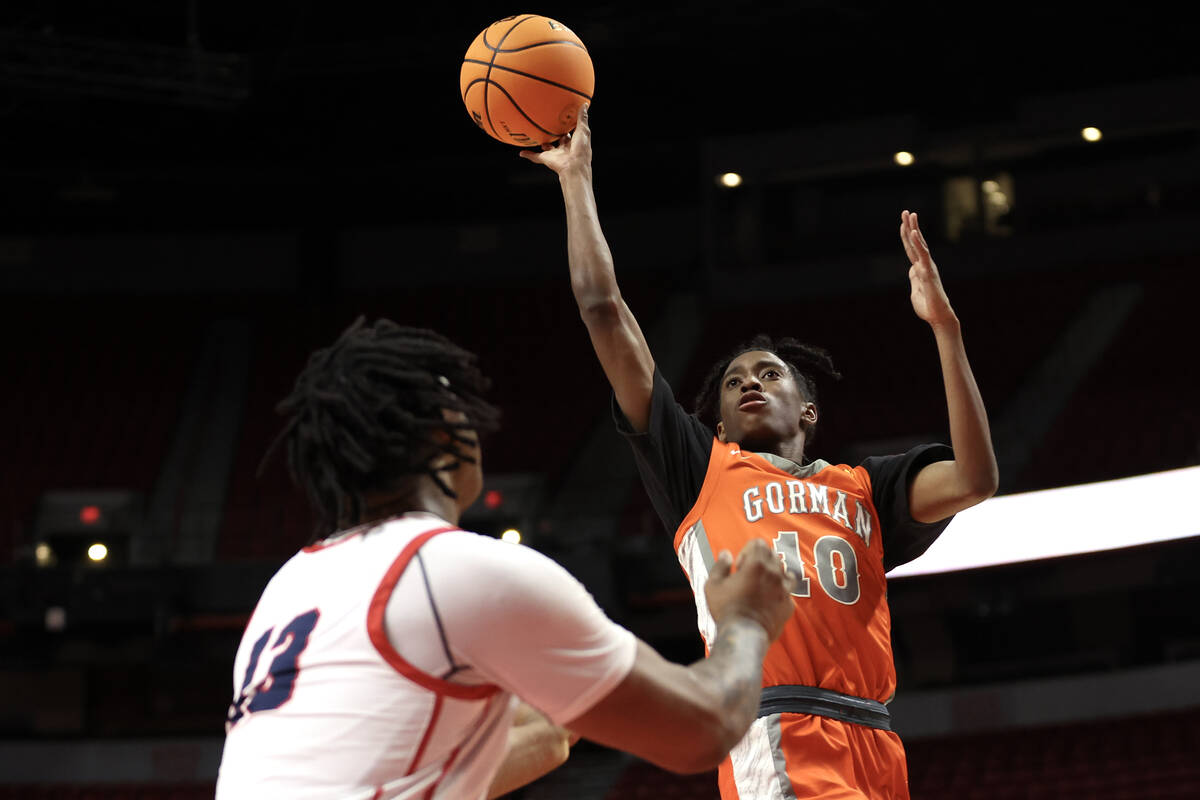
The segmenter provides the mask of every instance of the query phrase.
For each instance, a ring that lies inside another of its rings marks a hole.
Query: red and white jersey
[[[276,797],[293,799],[483,798],[503,755],[517,695],[560,725],[578,717],[610,692],[632,669],[637,639],[605,616],[584,587],[560,566],[534,550],[454,528],[432,514],[416,513],[345,532],[295,554],[269,582],[244,633],[234,664],[234,695],[216,791],[217,800]]]

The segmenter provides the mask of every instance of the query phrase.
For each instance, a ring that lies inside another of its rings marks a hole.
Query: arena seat
[[[1194,299],[1200,288],[1196,264],[1185,264],[1151,272],[1145,279],[1145,296],[1113,342],[1078,387],[1018,481],[1019,491],[1110,479],[1200,464],[1200,404],[1195,403],[1194,359],[1186,343],[1196,341]]]
[[[1197,797],[1200,789],[1200,764],[1194,756],[1200,749],[1200,708],[1117,719],[1061,724],[1052,726],[930,738],[906,742],[911,797],[921,800],[1000,800],[1023,799],[1148,798],[1178,800]],[[687,798],[691,800],[717,800],[716,772],[681,777],[638,759],[627,767],[606,795],[606,800],[634,800],[638,798]]]
[[[0,352],[0,368],[19,392],[0,393],[0,413],[21,423],[11,427],[4,446],[5,480],[0,488],[0,561],[9,562],[17,545],[27,545],[39,497],[47,490],[78,489],[119,489],[146,492],[152,488],[165,455],[204,331],[194,308],[168,308],[147,298],[83,298],[28,299],[25,303],[7,305],[7,321],[21,328],[20,344]]]
[[[370,321],[383,316],[403,325],[432,328],[478,356],[481,370],[493,381],[489,399],[502,409],[502,429],[483,439],[485,473],[530,472],[551,475],[560,474],[595,424],[607,415],[610,390],[597,363],[566,279],[525,285],[464,287],[450,295],[444,287],[347,297],[324,309],[299,309],[278,304],[260,311],[254,322],[253,382],[248,393],[217,554],[222,560],[287,556],[308,539],[312,522],[303,494],[291,485],[281,452],[256,476],[258,465],[282,424],[273,407],[288,392],[312,349],[328,345],[361,313]],[[664,291],[636,282],[630,292],[642,306],[653,309]]]
[[[943,798],[1068,798],[1115,797],[1176,798],[1195,797],[1195,788],[1200,785],[1200,765],[1193,756],[1200,750],[1200,708],[1126,718],[920,740],[907,743],[911,796],[936,800]]]
[[[95,784],[86,786],[59,784],[32,784],[0,786],[0,800],[211,800],[215,791],[215,784],[211,782],[199,783],[144,784],[119,782],[121,783]]]

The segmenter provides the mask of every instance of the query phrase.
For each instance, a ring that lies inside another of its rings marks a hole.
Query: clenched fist
[[[705,593],[709,610],[718,625],[723,619],[739,616],[753,620],[762,626],[772,642],[779,637],[794,608],[791,592],[796,582],[763,539],[754,539],[745,545],[735,561],[728,551],[722,551],[712,569],[705,586]]]

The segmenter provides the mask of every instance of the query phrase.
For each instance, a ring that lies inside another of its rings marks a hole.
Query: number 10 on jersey
[[[825,535],[814,543],[811,563],[815,568],[820,588],[833,600],[846,605],[851,605],[859,601],[860,591],[856,552],[847,540],[837,536]],[[806,574],[806,563],[801,554],[798,534],[794,531],[779,531],[773,541],[774,550],[787,569],[796,579],[796,589],[792,592],[793,596],[806,598],[811,596],[811,580]]]

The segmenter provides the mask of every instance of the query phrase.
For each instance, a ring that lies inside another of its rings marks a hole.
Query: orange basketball
[[[591,99],[594,88],[594,71],[590,56],[580,39],[562,23],[540,15],[515,15],[497,21],[485,28],[470,45],[464,57],[460,75],[461,96],[471,117],[485,132],[502,142],[522,147],[552,142],[575,127],[579,108]]]

